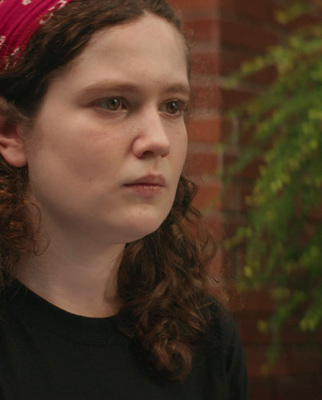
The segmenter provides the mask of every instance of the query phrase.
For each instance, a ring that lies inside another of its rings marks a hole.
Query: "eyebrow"
[[[103,80],[105,81],[96,82],[88,86],[80,91],[86,94],[91,94],[100,93],[104,91],[115,91],[126,92],[133,93],[141,90],[134,84],[124,82],[112,81],[107,81]],[[164,94],[177,93],[184,95],[190,98],[191,90],[190,86],[183,83],[175,83],[173,84],[169,84],[169,86],[165,86],[165,88],[163,91]]]

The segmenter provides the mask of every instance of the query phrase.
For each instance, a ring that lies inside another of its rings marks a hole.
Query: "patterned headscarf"
[[[38,27],[46,22],[56,10],[60,9],[72,0],[0,0],[0,64],[4,57],[22,52],[31,36],[38,28]]]

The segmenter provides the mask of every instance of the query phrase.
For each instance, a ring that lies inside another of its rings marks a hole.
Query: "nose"
[[[140,117],[136,120],[135,138],[132,149],[135,156],[139,158],[146,158],[160,156],[165,157],[169,154],[170,148],[170,143],[166,127],[166,122],[162,120],[162,117],[157,109],[151,109],[152,107],[141,113]]]

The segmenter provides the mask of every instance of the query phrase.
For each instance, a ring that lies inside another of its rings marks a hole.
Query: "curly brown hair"
[[[199,212],[191,205],[197,189],[195,184],[185,177],[181,176],[173,206],[167,218],[155,232],[135,242],[127,244],[118,274],[118,291],[122,304],[118,317],[121,330],[133,340],[141,345],[145,357],[156,369],[157,373],[176,379],[182,378],[188,374],[191,368],[194,348],[199,342],[205,331],[209,318],[209,305],[214,299],[214,290],[221,288],[217,280],[211,278],[208,265],[214,254],[214,246],[211,236],[201,226]],[[149,12],[161,17],[176,27],[184,36],[180,18],[164,0],[74,0],[59,11],[33,34],[21,57],[6,60],[10,67],[0,72],[0,112],[9,124],[32,123],[52,78],[63,71],[84,48],[94,33],[103,28],[130,22]],[[17,168],[10,166],[0,155],[0,280],[2,287],[7,284],[8,277],[13,277],[15,267],[24,251],[37,255],[37,228],[28,214],[28,167]]]

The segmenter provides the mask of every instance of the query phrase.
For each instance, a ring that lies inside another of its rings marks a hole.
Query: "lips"
[[[141,186],[155,186],[164,187],[165,185],[165,180],[163,176],[161,175],[148,175],[143,177],[142,177],[129,182],[130,183],[126,183],[125,186],[136,186],[134,185]]]
[[[129,182],[124,185],[130,192],[136,196],[147,198],[152,198],[161,194],[166,184],[165,178],[161,175],[147,175]]]

